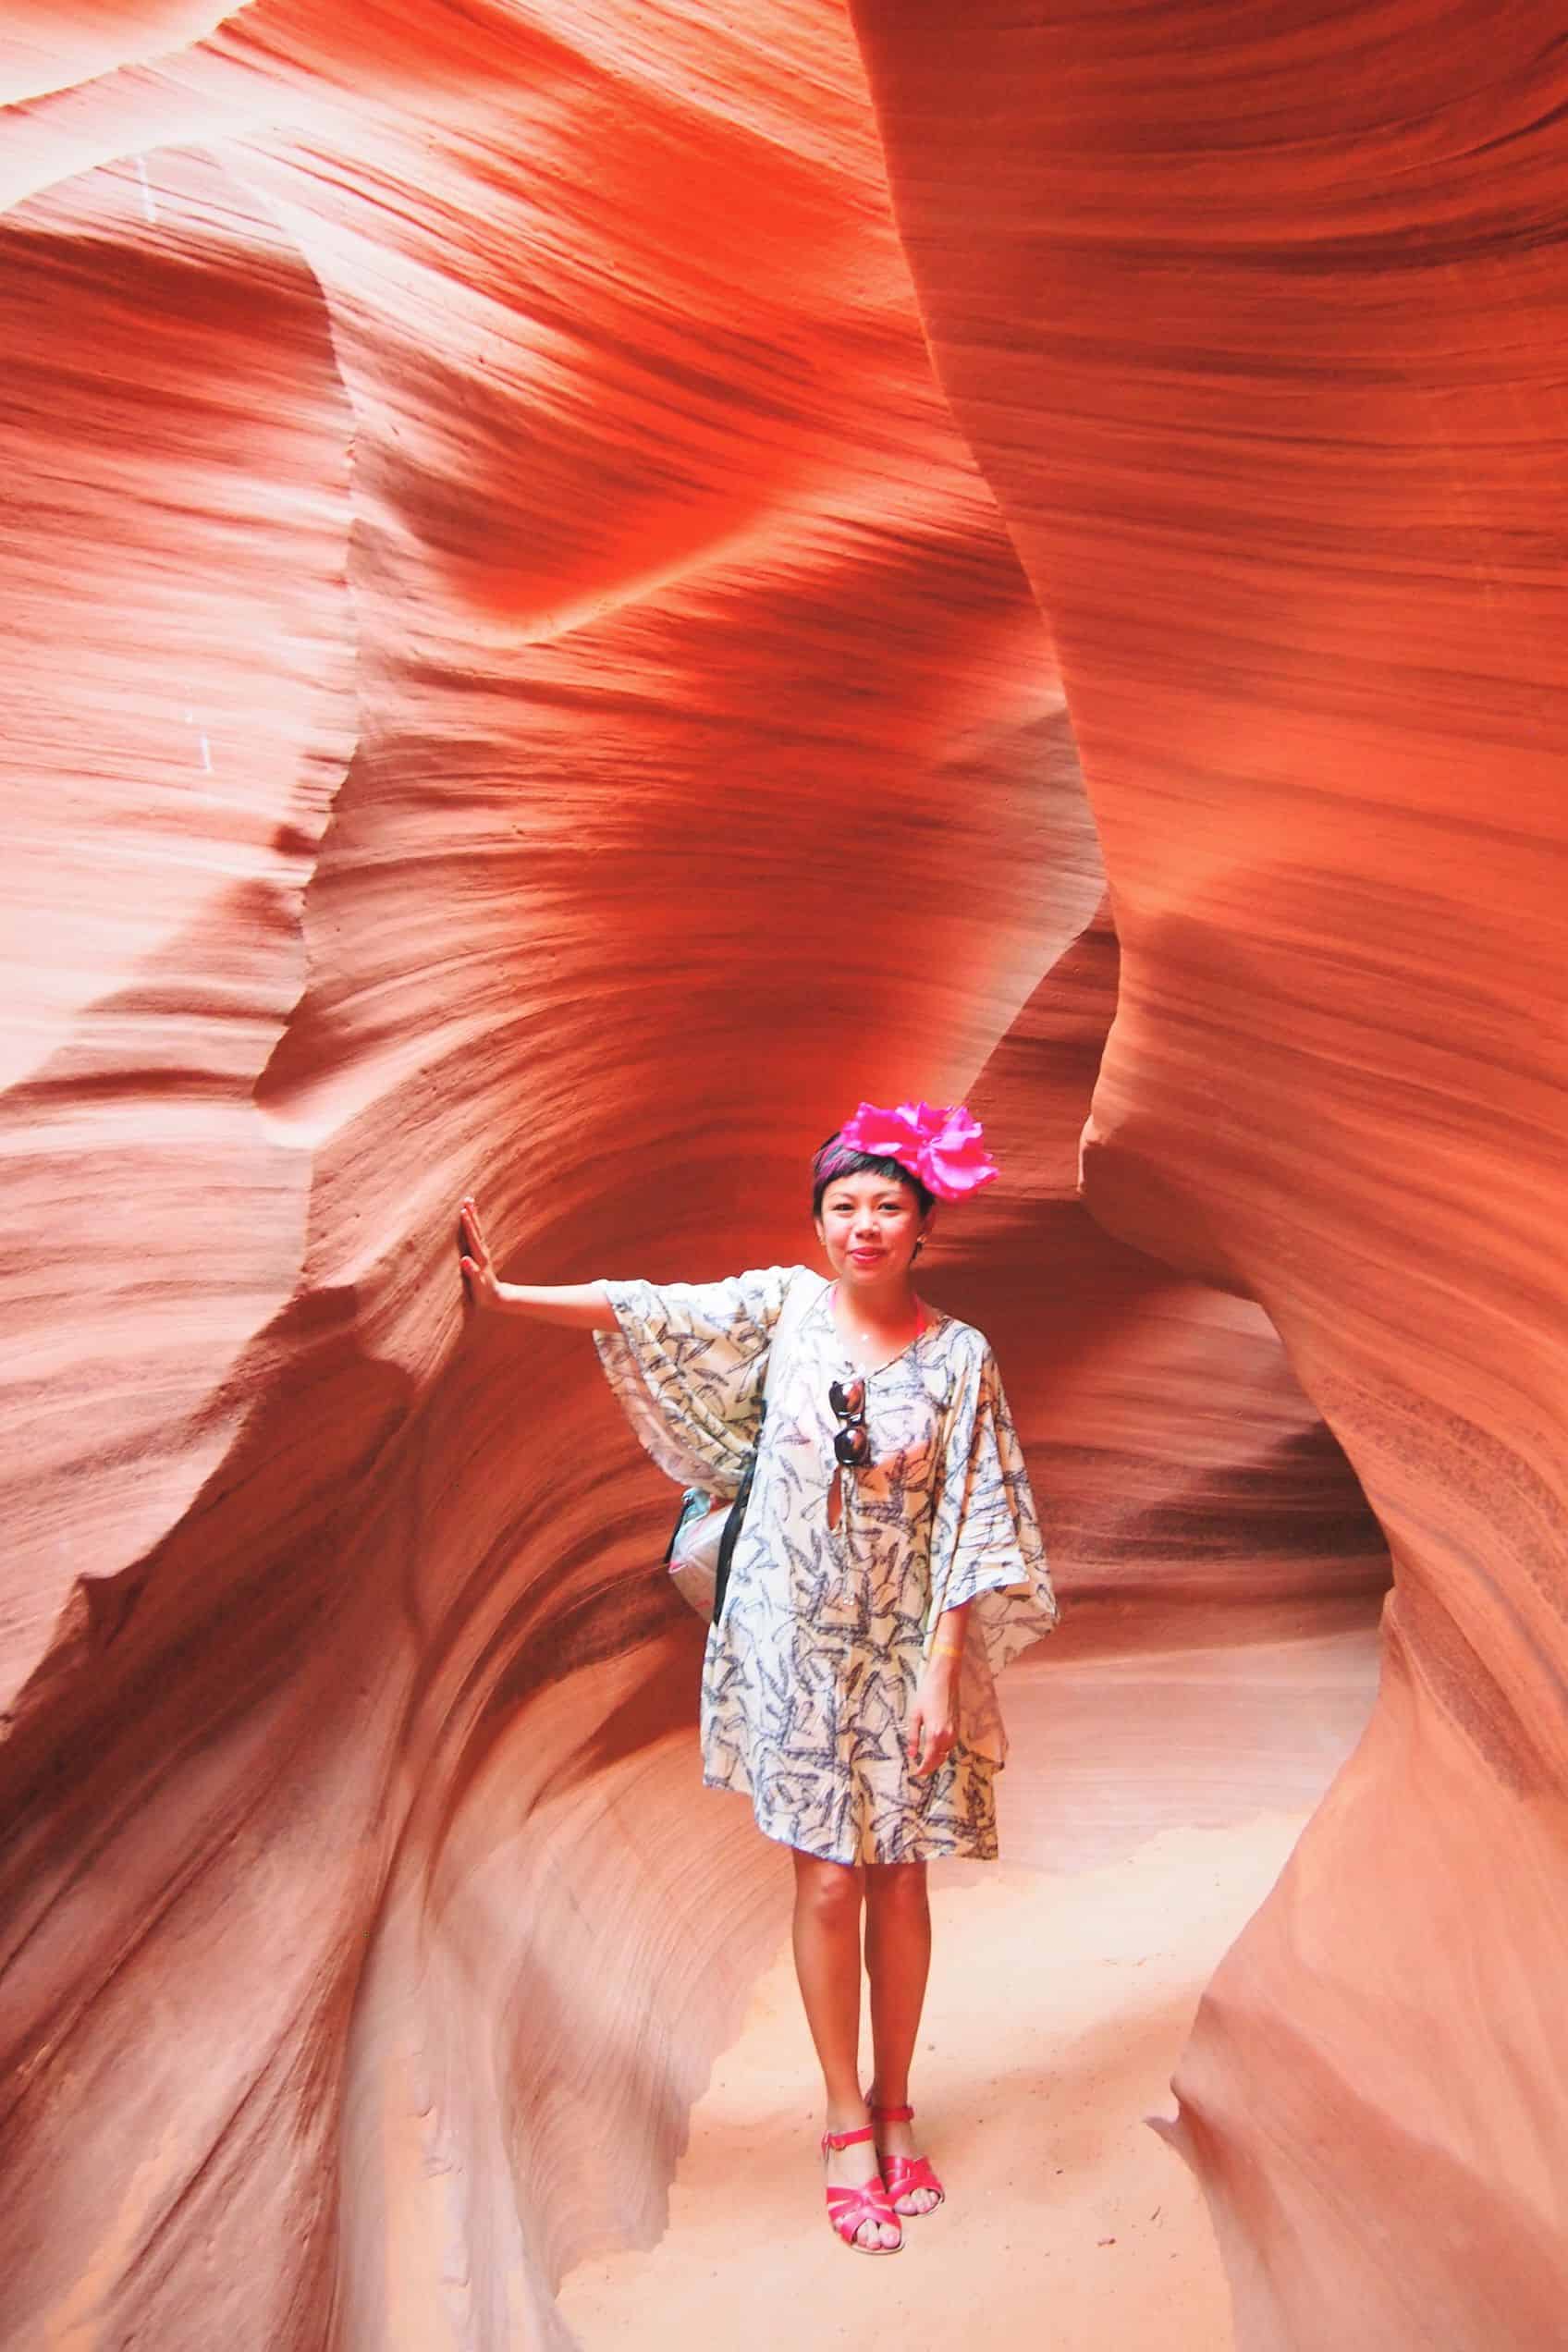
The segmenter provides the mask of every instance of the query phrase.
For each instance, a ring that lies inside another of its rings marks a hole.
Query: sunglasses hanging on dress
[[[870,1459],[870,1441],[865,1424],[866,1391],[864,1378],[846,1383],[834,1380],[828,1390],[828,1404],[836,1418],[844,1425],[834,1433],[835,1469],[828,1494],[828,1525],[836,1530],[842,1517],[842,1476],[844,1469],[864,1466]]]
[[[870,1446],[865,1425],[865,1381],[858,1378],[847,1384],[835,1380],[830,1385],[828,1394],[829,1406],[836,1417],[847,1425],[834,1433],[835,1460],[843,1466],[861,1466],[869,1459]]]

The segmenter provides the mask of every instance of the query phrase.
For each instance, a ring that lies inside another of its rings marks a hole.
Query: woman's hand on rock
[[[473,1305],[487,1311],[536,1318],[545,1322],[604,1332],[615,1329],[616,1317],[606,1287],[601,1282],[570,1285],[529,1285],[499,1281],[473,1198],[468,1195],[459,1204],[460,1268]]]
[[[459,1227],[463,1253],[460,1258],[460,1268],[474,1304],[481,1308],[495,1310],[502,1305],[501,1291],[473,1198],[466,1197],[459,1206]]]

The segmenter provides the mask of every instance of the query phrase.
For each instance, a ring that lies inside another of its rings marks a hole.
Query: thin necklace
[[[925,1314],[924,1305],[917,1297],[915,1301],[915,1329],[896,1353],[900,1354],[922,1335],[925,1327]],[[860,1342],[863,1348],[876,1345],[876,1338],[874,1334],[851,1325],[851,1336]],[[840,1283],[836,1279],[832,1288],[835,1302],[842,1295]],[[888,1357],[888,1363],[896,1359]]]

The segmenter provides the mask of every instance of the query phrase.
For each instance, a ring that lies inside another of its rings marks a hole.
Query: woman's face
[[[816,1220],[816,1231],[835,1274],[847,1282],[876,1283],[907,1276],[916,1245],[928,1223],[912,1186],[864,1171],[835,1180],[826,1189]]]

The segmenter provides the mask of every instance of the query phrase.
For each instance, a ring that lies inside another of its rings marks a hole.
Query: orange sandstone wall
[[[941,382],[998,498],[1052,631],[1105,856],[1122,953],[1121,991],[1088,1127],[1085,1200],[1104,1226],[1166,1262],[1260,1301],[1378,1511],[1396,1564],[1377,1712],[1276,1892],[1215,1978],[1179,2076],[1182,2139],[1211,2191],[1248,2346],[1532,2352],[1562,2337],[1568,2059],[1560,1993],[1568,1950],[1563,1429],[1564,606],[1565,63],[1560,12],[1547,6],[1239,10],[855,1],[900,224]]]
[[[18,2345],[485,2347],[558,2340],[552,2285],[586,2247],[655,2233],[687,2110],[781,1921],[780,1858],[694,1783],[694,1626],[652,1575],[668,1499],[616,1420],[585,1346],[559,1334],[463,1332],[450,1210],[476,1188],[510,1271],[697,1273],[802,1251],[802,1160],[857,1092],[974,1093],[1009,1163],[1010,1185],[943,1242],[941,1295],[993,1328],[1022,1409],[1072,1617],[1060,1639],[1100,1793],[1077,1811],[1021,1754],[1016,1848],[1060,1864],[1120,1821],[1223,1817],[1309,1790],[1355,1720],[1354,1691],[1314,1696],[1326,1643],[1354,1657],[1384,1562],[1346,1467],[1246,1287],[1296,1329],[1308,1310],[1256,1276],[1251,1195],[1194,1189],[1178,1222],[1224,1232],[1192,1271],[1161,1211],[1190,1149],[1130,1040],[1161,970],[1128,878],[1132,979],[1098,1121],[1156,1121],[1112,1222],[1154,1254],[1095,1228],[1075,1198],[1076,1143],[1116,996],[1117,953],[1052,645],[1002,518],[931,374],[850,25],[826,0],[723,9],[678,6],[256,6],[22,9],[0,43],[0,303],[5,304],[4,1008],[6,1513],[0,2309]],[[1177,802],[1122,817],[1102,790],[1115,864],[1147,827],[1147,874],[1204,836]],[[1181,1703],[1182,1658],[1201,1648],[1237,1738],[1221,1772]],[[1258,1721],[1247,1676],[1263,1644],[1311,1736]],[[1334,1159],[1311,1134],[1273,1203],[1319,1198]],[[1172,1716],[1129,1697],[1128,1658],[1163,1650]],[[1026,445],[1069,451],[1077,424],[1038,411]],[[1240,992],[1261,1021],[1268,960]],[[1084,713],[1096,770],[1110,719]],[[1523,986],[1516,937],[1491,967]]]

